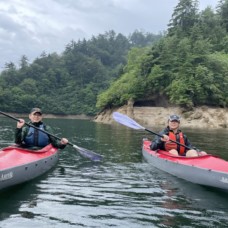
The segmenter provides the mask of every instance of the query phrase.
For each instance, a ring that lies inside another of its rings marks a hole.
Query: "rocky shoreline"
[[[112,109],[106,110],[101,113],[95,117],[94,121],[98,122],[107,123],[111,124],[115,122],[112,117],[112,112],[117,111],[128,116],[133,119],[140,124],[146,127],[150,126],[152,127],[159,126],[163,127],[167,125],[167,119],[170,114],[175,114],[180,115],[181,119],[181,128],[206,128],[211,129],[228,128],[228,108],[215,108],[204,106],[195,108],[191,111],[187,111],[179,107],[134,107],[131,105],[126,105],[116,109]]]
[[[48,118],[77,119],[85,119],[103,123],[108,124],[116,124],[112,117],[112,113],[115,111],[122,113],[128,116],[133,119],[140,124],[146,127],[163,127],[167,125],[167,119],[170,114],[178,114],[181,118],[181,128],[198,128],[205,129],[203,128],[214,129],[224,129],[228,128],[228,108],[216,108],[205,106],[197,107],[190,111],[187,111],[179,107],[134,107],[131,103],[130,105],[126,105],[119,108],[111,109],[107,109],[100,113],[95,117],[91,117],[84,115],[62,115],[44,114],[44,118]],[[29,114],[7,113],[17,118],[27,118]]]

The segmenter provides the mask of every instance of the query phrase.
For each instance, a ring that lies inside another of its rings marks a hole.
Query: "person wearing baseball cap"
[[[175,115],[170,115],[168,119],[168,121],[172,121],[170,122],[175,121],[179,123],[180,123],[180,117],[179,116],[174,114]]]
[[[43,130],[53,135],[53,131],[51,127],[47,125],[42,121],[43,117],[43,114],[41,109],[36,107],[31,109],[29,116],[30,121],[29,124],[33,125],[37,128],[30,127],[32,126],[27,126],[24,119],[18,119],[21,120],[17,122],[17,127],[15,131],[15,143],[20,145],[24,147],[39,148],[45,147],[46,146],[51,143],[54,147],[61,149],[65,148],[68,142],[67,138],[62,138],[60,141],[42,131]],[[41,130],[41,131],[37,129],[36,128],[42,129]]]
[[[187,137],[180,129],[180,120],[181,120],[180,116],[176,115],[177,114],[173,114],[168,117],[168,126],[158,134],[164,136],[162,137],[156,136],[149,147],[153,150],[164,150],[170,152],[172,155],[179,156],[194,157],[204,155],[206,154],[206,152],[198,150],[197,148],[193,147]],[[179,143],[179,144],[173,142],[171,141],[175,141]],[[181,144],[183,145],[178,145]]]
[[[40,108],[32,108],[30,112],[30,114],[34,114],[37,113],[41,115],[42,117],[42,112]]]

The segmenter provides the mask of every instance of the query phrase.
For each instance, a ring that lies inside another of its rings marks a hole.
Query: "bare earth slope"
[[[96,122],[113,123],[114,121],[111,114],[115,111],[125,114],[136,121],[140,124],[146,127],[149,126],[153,127],[154,126],[162,126],[166,125],[168,116],[171,114],[177,114],[181,116],[181,127],[192,128],[228,128],[228,109],[224,108],[213,108],[205,106],[195,108],[191,111],[185,111],[178,107],[166,107],[168,108],[160,107],[134,107],[131,105],[126,105],[116,109],[106,110],[98,115],[95,119]]]

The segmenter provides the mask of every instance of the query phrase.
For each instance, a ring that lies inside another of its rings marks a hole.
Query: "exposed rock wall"
[[[117,109],[112,109],[106,110],[98,115],[94,120],[97,122],[110,123],[114,123],[114,121],[111,114],[115,111],[125,114],[136,121],[140,124],[146,127],[151,126],[151,127],[156,126],[165,126],[167,123],[167,119],[169,115],[173,114],[177,114],[181,116],[181,127],[192,128],[228,128],[228,109],[224,108],[213,108],[205,106],[195,108],[191,111],[185,111],[179,107],[166,107],[168,108],[160,107],[133,107],[133,102],[129,102],[128,105],[123,106]]]

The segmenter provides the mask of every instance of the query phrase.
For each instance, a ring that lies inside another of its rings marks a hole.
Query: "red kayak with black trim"
[[[59,154],[58,149],[49,144],[45,147],[39,150],[31,150],[15,146],[11,146],[4,148],[0,150],[0,190],[31,180],[43,174],[52,168],[58,162]]]
[[[228,162],[216,156],[211,155],[207,155],[196,157],[191,158],[180,156],[175,156],[165,151],[160,150],[156,151],[152,151],[150,148],[151,141],[147,140],[143,140],[142,151],[144,158],[155,167],[166,172],[178,177],[197,184],[219,188],[228,191]]]

